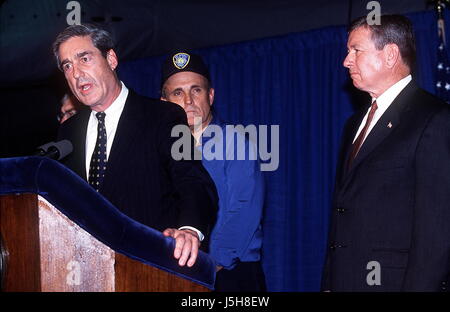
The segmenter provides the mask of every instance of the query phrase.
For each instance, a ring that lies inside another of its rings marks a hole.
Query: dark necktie
[[[96,117],[98,121],[97,136],[96,144],[91,160],[90,165],[88,182],[94,189],[98,191],[102,183],[105,174],[107,162],[107,153],[106,155],[107,147],[107,138],[105,124],[105,112],[97,112]]]
[[[362,145],[368,129],[371,123],[374,116],[375,112],[378,107],[376,101],[374,101],[371,106],[371,108],[368,115],[367,120],[363,128],[355,141],[352,146],[352,150],[349,158],[347,168],[350,169],[352,163],[359,151]]]

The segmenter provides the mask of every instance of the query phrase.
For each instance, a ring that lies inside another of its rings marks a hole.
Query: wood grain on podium
[[[136,292],[143,291],[166,292],[206,292],[210,290],[203,286],[178,277],[177,276],[147,265],[129,258],[123,255],[116,253],[116,261],[115,265],[116,279],[116,291],[121,292]]]
[[[125,292],[149,291],[166,292],[177,291],[201,292],[210,291],[206,287],[117,253],[96,239],[68,218],[43,198],[34,194],[0,196],[0,229],[6,248],[8,252],[4,291],[84,292],[110,292],[114,291]]]
[[[0,203],[0,229],[7,229],[7,233],[2,233],[3,240],[8,253],[7,260],[7,268],[4,288],[11,291],[41,291],[40,278],[40,251],[38,238],[39,236],[38,209],[32,209],[38,206],[37,195],[29,194],[24,194],[20,195],[10,195],[2,196]],[[14,258],[14,265],[8,262]]]

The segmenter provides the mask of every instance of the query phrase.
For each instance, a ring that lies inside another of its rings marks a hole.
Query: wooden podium
[[[210,291],[207,287],[181,277],[132,259],[116,252],[100,242],[69,219],[42,197],[36,194],[0,195],[0,229],[3,247],[6,252],[3,273],[2,291],[63,292],[104,292],[155,291],[161,292],[176,291],[186,291],[195,292]]]

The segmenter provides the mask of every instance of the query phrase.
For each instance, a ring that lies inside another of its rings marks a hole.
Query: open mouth
[[[78,88],[82,94],[88,94],[91,89],[93,85],[94,84],[88,83],[84,84],[83,84],[78,87]]]

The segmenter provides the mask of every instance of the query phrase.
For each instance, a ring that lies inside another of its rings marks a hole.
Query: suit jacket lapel
[[[73,152],[74,154],[74,160],[72,168],[73,168],[75,172],[85,180],[87,180],[86,173],[86,166],[85,161],[86,163],[85,149],[87,128],[91,110],[87,108],[80,110],[77,114],[79,119],[80,120],[76,122],[80,125],[74,128],[73,141],[74,139],[73,145],[77,147]]]
[[[353,141],[359,126],[367,110],[367,106],[353,115],[347,124],[343,134],[342,145],[339,158],[339,164],[336,174],[338,183],[342,183],[347,173],[347,168],[348,158],[350,154]]]
[[[387,138],[398,125],[401,121],[401,115],[407,108],[412,99],[414,92],[418,89],[414,82],[410,82],[400,93],[394,100],[378,121],[376,125],[374,126],[362,145],[360,150],[354,160],[350,169],[345,176],[347,180],[351,175],[351,174],[383,140]],[[355,125],[355,134],[360,124],[361,121]],[[351,149],[351,144],[347,149],[347,158]]]
[[[114,139],[108,159],[108,163],[107,168],[101,189],[104,190],[108,188],[110,184],[116,182],[113,180],[120,176],[119,168],[123,168],[125,163],[130,163],[130,158],[129,160],[131,146],[138,137],[138,131],[140,126],[138,124],[139,108],[135,102],[139,100],[131,89],[129,93],[117,127]]]
[[[377,122],[365,140],[360,150],[354,160],[350,171],[357,167],[388,135],[396,128],[399,123],[399,107],[395,105],[391,105]],[[394,102],[391,104],[395,104]]]

